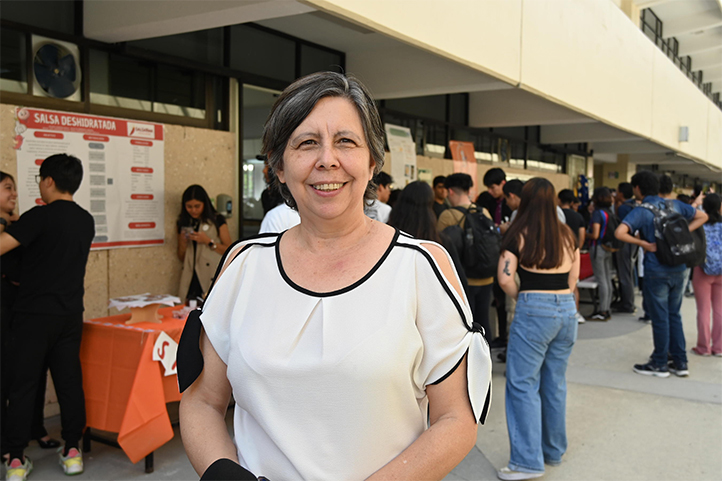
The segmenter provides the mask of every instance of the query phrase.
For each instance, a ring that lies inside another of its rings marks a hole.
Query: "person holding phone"
[[[203,300],[210,287],[212,279],[219,261],[231,243],[231,238],[225,218],[215,210],[205,189],[199,185],[191,185],[183,193],[180,213],[177,220],[178,238],[178,257],[183,263],[183,269],[181,275],[178,295],[187,301],[193,299]]]

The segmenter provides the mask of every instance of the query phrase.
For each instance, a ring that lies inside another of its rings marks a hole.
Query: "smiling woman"
[[[280,234],[268,234],[243,241],[229,248],[203,310],[191,313],[179,347],[178,368],[180,387],[185,391],[181,405],[181,429],[188,457],[202,479],[254,479],[259,474],[273,481],[288,479],[442,479],[476,443],[476,422],[484,420],[489,407],[491,366],[488,348],[472,318],[468,302],[446,252],[436,243],[414,239],[364,215],[364,202],[374,198],[373,176],[383,163],[383,134],[377,110],[367,91],[356,79],[327,71],[302,78],[290,86],[277,100],[264,129],[264,148],[286,202],[300,213],[301,224]],[[233,441],[229,436],[223,419],[232,391],[235,400]]]

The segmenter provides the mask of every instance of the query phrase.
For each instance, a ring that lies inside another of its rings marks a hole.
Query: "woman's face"
[[[297,203],[300,215],[311,215],[325,219],[332,219],[344,214],[362,211],[365,190],[373,175],[374,164],[364,134],[361,119],[354,105],[347,99],[336,97],[327,97],[319,101],[308,116],[291,135],[285,149],[283,159],[283,169],[277,172],[280,181],[286,184]]]
[[[9,214],[13,212],[16,206],[17,194],[15,183],[8,177],[3,180],[0,184],[0,209],[4,212]]]
[[[193,199],[186,202],[185,204],[185,208],[188,214],[194,219],[199,219],[204,209],[204,205],[201,201]]]

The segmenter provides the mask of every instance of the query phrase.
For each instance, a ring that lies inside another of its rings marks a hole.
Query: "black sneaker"
[[[688,367],[686,362],[682,362],[676,363],[674,361],[670,361],[668,365],[668,370],[672,373],[679,377],[687,377],[689,374]]]
[[[643,375],[660,377],[664,378],[669,377],[669,370],[667,366],[657,366],[649,362],[646,364],[635,364],[633,368],[634,372]]]
[[[631,309],[624,308],[620,307],[612,307],[612,311],[616,313],[621,313],[632,314],[636,313],[636,307],[631,308]]]
[[[638,318],[638,319],[640,322],[651,323],[651,318],[645,313],[643,316]]]
[[[587,321],[600,321],[604,322],[608,321],[611,317],[609,313],[607,312],[597,312],[586,318]]]

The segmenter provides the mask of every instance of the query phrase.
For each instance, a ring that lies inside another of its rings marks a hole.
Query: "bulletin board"
[[[15,130],[14,145],[17,161],[18,206],[21,214],[37,205],[43,204],[36,178],[43,160],[53,154],[66,153],[77,157],[83,164],[83,180],[73,199],[94,217],[96,234],[91,249],[104,249],[164,244],[164,132],[162,124],[39,109],[19,107],[15,109]]]

